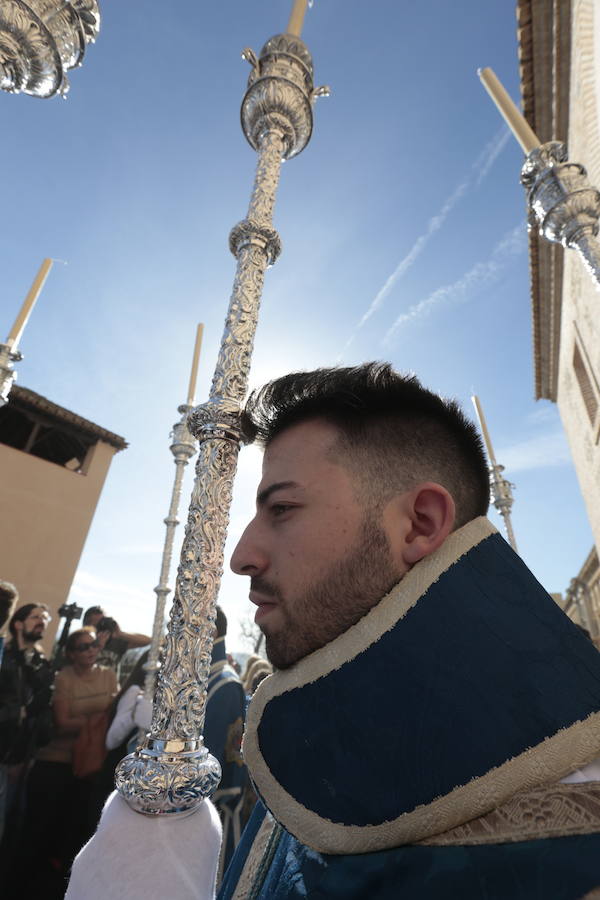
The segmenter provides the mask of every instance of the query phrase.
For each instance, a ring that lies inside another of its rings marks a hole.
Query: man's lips
[[[255,623],[257,623],[272,612],[279,604],[276,599],[262,595],[257,592],[251,591],[248,598],[258,607],[254,619]]]

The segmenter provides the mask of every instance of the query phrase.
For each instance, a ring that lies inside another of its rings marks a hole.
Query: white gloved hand
[[[167,897],[179,900],[213,900],[221,836],[221,826],[218,813],[210,801],[205,800],[193,814],[182,818],[146,816],[133,811],[119,794],[113,791],[105,806],[96,833],[75,858],[65,900],[146,900],[150,898]]]
[[[150,729],[153,705],[152,700],[147,699],[143,694],[140,694],[136,701],[133,713],[133,720],[135,724],[145,732]]]

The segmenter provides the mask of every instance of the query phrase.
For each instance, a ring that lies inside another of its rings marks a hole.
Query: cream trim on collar
[[[305,807],[286,791],[272,775],[261,753],[258,742],[258,727],[265,707],[273,698],[322,678],[362,653],[405,616],[432,584],[461,557],[496,531],[487,518],[479,517],[453,533],[436,552],[419,563],[360,621],[330,643],[306,657],[290,669],[276,672],[261,683],[249,707],[242,754],[263,801],[275,818],[302,843],[321,852],[340,854],[373,852],[419,841],[448,830],[486,813],[503,803],[519,791],[553,783],[597,756],[600,745],[600,713],[593,713],[583,722],[577,722],[483,775],[391,821],[376,825],[352,826],[332,822]],[[368,771],[356,771],[357,779],[370,777]]]

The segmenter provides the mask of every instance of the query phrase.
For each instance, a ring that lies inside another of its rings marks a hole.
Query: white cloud
[[[510,479],[511,475],[517,472],[522,471],[560,466],[570,463],[571,459],[569,448],[563,431],[561,429],[537,435],[508,447],[501,448],[497,451],[496,458],[505,468],[505,475]]]
[[[402,326],[428,315],[435,307],[459,302],[483,287],[494,282],[515,256],[525,248],[525,232],[523,223],[519,223],[498,242],[487,259],[476,263],[456,281],[438,288],[425,298],[412,306],[406,312],[399,315],[383,337],[382,343],[387,346]]]
[[[433,236],[439,231],[454,208],[472,184],[479,186],[489,172],[493,164],[504,148],[510,134],[509,130],[503,127],[485,147],[472,166],[469,176],[461,181],[436,214],[431,217],[423,233],[417,238],[408,252],[402,259],[377,293],[367,309],[356,325],[340,354],[339,361],[352,344],[357,334],[378,309],[397,283],[419,257]]]
[[[485,178],[491,169],[494,163],[503,150],[511,136],[511,132],[504,124],[501,128],[486,146],[473,166],[475,186],[479,186]]]
[[[146,604],[154,596],[152,591],[148,592],[143,590],[127,586],[120,582],[115,582],[86,571],[78,570],[75,576],[68,599],[90,605],[103,604],[110,605],[110,598],[116,598],[119,602],[123,601]]]

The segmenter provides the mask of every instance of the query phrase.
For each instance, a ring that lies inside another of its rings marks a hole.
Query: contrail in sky
[[[440,209],[429,221],[424,232],[417,238],[409,251],[398,264],[379,291],[357,324],[342,350],[339,358],[340,360],[353,342],[357,334],[382,304],[384,300],[398,281],[413,264],[420,255],[434,234],[441,228],[451,211],[472,184],[479,186],[506,144],[510,131],[504,126],[485,147],[472,166],[470,174],[459,184]]]
[[[486,260],[478,262],[454,282],[437,289],[406,312],[399,315],[382,340],[382,345],[389,346],[394,336],[402,326],[428,315],[434,307],[460,301],[475,290],[495,281],[510,262],[525,246],[525,234],[524,223],[520,222],[500,240]]]

